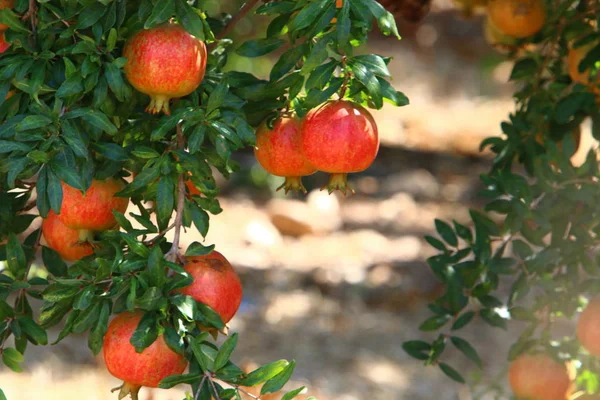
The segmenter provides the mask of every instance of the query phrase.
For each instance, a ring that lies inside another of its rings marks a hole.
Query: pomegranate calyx
[[[301,192],[305,194],[308,193],[302,182],[302,177],[298,176],[286,176],[283,184],[276,189],[277,192],[283,188],[286,195],[290,190],[296,192]]]
[[[347,185],[347,173],[331,173],[330,178],[328,185],[320,189],[325,191],[326,187],[330,195],[335,191],[339,190],[346,196],[348,191],[351,195],[355,193],[355,191]]]
[[[162,111],[165,115],[170,115],[170,111],[169,104],[170,98],[166,96],[162,95],[150,95],[151,100],[145,111],[152,114],[157,114]]]
[[[118,399],[121,400],[127,396],[128,395],[130,395],[131,399],[134,400],[138,400],[138,393],[141,388],[141,385],[138,385],[127,382],[124,382],[121,386],[111,389],[111,392],[119,391]]]
[[[93,233],[92,231],[84,229],[80,229],[82,230],[78,230],[78,235],[79,243],[90,243],[94,241]]]

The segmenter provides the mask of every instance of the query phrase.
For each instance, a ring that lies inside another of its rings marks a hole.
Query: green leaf
[[[185,344],[183,339],[172,327],[168,326],[164,328],[163,336],[165,341],[169,348],[179,354],[183,355],[185,352]]]
[[[307,44],[303,43],[292,48],[283,53],[273,67],[270,73],[270,80],[273,82],[278,80],[295,67],[302,57],[307,50]]]
[[[473,319],[475,315],[475,311],[467,311],[457,318],[453,324],[451,330],[456,330],[460,329],[468,324]]]
[[[1,299],[0,300],[0,321],[5,319],[9,317],[13,317],[14,316],[14,312],[12,308],[12,307],[9,306],[7,302]]]
[[[238,342],[238,334],[234,333],[224,342],[219,350],[217,355],[215,359],[214,366],[215,371],[217,371],[224,367],[227,363]]]
[[[16,126],[16,131],[24,131],[38,129],[52,124],[52,120],[46,116],[40,115],[30,115],[26,117],[20,122]]]
[[[2,389],[0,389],[0,400],[7,400],[7,399]]]
[[[21,16],[16,14],[14,11],[8,8],[0,9],[0,23],[7,25],[13,31],[23,33],[32,33],[25,25],[22,21]]]
[[[451,336],[451,341],[458,350],[462,352],[465,356],[471,360],[481,369],[482,367],[482,362],[476,350],[465,340],[455,336]]]
[[[283,39],[275,38],[269,38],[265,39],[257,39],[244,42],[243,44],[236,49],[236,53],[241,56],[252,58],[255,57],[259,57],[268,54],[282,46],[282,45],[287,42]]]
[[[197,337],[190,342],[190,346],[195,358],[198,362],[202,369],[206,371],[214,371],[214,360],[217,353],[215,349],[203,343],[204,339],[199,337]]]
[[[76,27],[79,29],[85,29],[90,27],[100,20],[103,17],[107,10],[105,6],[98,2],[84,7],[82,12],[78,15]]]
[[[240,385],[252,387],[264,382],[274,377],[283,371],[290,363],[286,360],[279,360],[262,366],[251,372],[244,378],[238,381]]]
[[[427,235],[424,236],[425,240],[433,247],[441,251],[447,251],[447,250],[444,244],[439,240],[431,236]]]
[[[27,263],[27,259],[24,251],[20,242],[15,234],[11,232],[8,237],[6,248],[6,262],[10,271],[16,279],[21,280],[26,278],[24,275],[26,271]]]
[[[84,310],[90,306],[95,295],[95,288],[94,284],[89,286],[85,287],[83,291],[78,295],[72,307],[76,310]]]
[[[292,20],[289,25],[289,29],[291,32],[298,31],[307,27],[314,23],[324,11],[330,4],[331,0],[319,0],[317,1],[311,2],[306,6],[301,9],[296,16]]]
[[[175,202],[174,195],[175,184],[171,178],[164,175],[159,181],[157,190],[156,199],[156,206],[158,221],[164,224],[168,223],[173,211]]]
[[[30,342],[36,345],[48,345],[48,339],[46,331],[35,322],[30,316],[24,316],[17,319],[24,333],[27,337]]]
[[[407,106],[410,102],[408,98],[405,94],[401,92],[396,90],[385,78],[377,77],[380,87],[382,97],[383,96],[384,100],[393,105],[399,107]]]
[[[527,58],[523,58],[519,60],[514,64],[509,80],[513,81],[533,77],[536,73],[539,67],[538,62],[532,56]]]
[[[98,301],[96,303],[82,311],[74,322],[72,332],[78,334],[80,334],[90,329],[98,320],[100,316],[101,309],[101,305]]]
[[[461,374],[447,364],[442,362],[443,363],[439,363],[439,366],[443,373],[450,378],[456,382],[464,384],[466,382],[465,381]]]
[[[161,289],[157,287],[149,287],[144,293],[144,295],[135,301],[136,306],[141,309],[147,311],[151,311],[157,309],[163,299],[163,297]]]
[[[204,374],[198,373],[188,373],[190,374],[172,375],[162,379],[159,384],[159,388],[168,389],[173,387],[179,384],[185,383],[186,384],[191,384],[200,381],[203,375]]]
[[[22,372],[21,364],[24,360],[23,355],[14,348],[7,347],[3,349],[2,356],[2,360],[5,365],[9,368],[15,372]]]
[[[101,311],[96,324],[91,331],[88,337],[88,346],[95,356],[102,350],[104,336],[108,328],[108,324],[110,313],[111,306],[109,301],[103,301]]]
[[[227,94],[229,90],[229,86],[225,83],[221,82],[214,90],[211,94],[208,100],[206,114],[209,115],[214,111],[220,107],[221,107]]]
[[[405,352],[412,357],[419,360],[427,360],[429,357],[429,353],[432,347],[429,343],[419,340],[413,340],[411,341],[407,341],[402,344],[402,347]]]
[[[594,94],[589,92],[573,92],[562,99],[557,103],[554,115],[557,122],[561,124],[567,124],[574,115],[587,107],[594,107],[595,101]]]
[[[293,359],[285,368],[285,369],[278,374],[273,378],[269,379],[263,386],[261,389],[261,395],[271,393],[277,392],[288,382],[292,375],[295,368],[296,363]]]
[[[204,27],[200,15],[189,5],[187,1],[183,0],[175,0],[175,12],[178,20],[180,24],[184,27],[186,31],[200,40],[205,40]]]
[[[377,76],[384,77],[391,77],[391,75],[384,60],[381,56],[374,54],[367,54],[365,55],[359,55],[354,57],[349,61],[352,63],[358,63],[364,66],[368,71]]]
[[[130,343],[135,347],[136,352],[142,353],[144,349],[151,345],[158,337],[158,331],[156,318],[153,313],[145,313],[138,325],[135,331],[132,335],[130,339]]]
[[[325,87],[330,80],[335,70],[338,65],[337,61],[333,60],[314,69],[308,78],[305,86],[307,91],[313,88],[322,89]]]
[[[303,386],[299,388],[288,392],[280,399],[283,400],[291,400],[295,398],[298,395],[303,392],[306,388],[307,387]]]
[[[145,22],[144,27],[145,29],[149,29],[155,25],[165,22],[173,15],[175,14],[175,5],[173,1],[159,1],[154,7],[150,16]]]
[[[433,331],[437,330],[443,326],[451,319],[451,315],[443,315],[439,316],[435,316],[430,318],[425,321],[419,326],[419,330],[424,331]]]
[[[166,273],[165,268],[163,264],[163,253],[159,247],[155,247],[151,250],[148,262],[148,269],[150,280],[150,284],[157,287],[163,287],[166,280]]]
[[[458,236],[468,242],[472,242],[472,234],[470,229],[454,220],[453,219],[453,224],[455,229]]]
[[[458,246],[457,236],[455,234],[451,226],[445,222],[438,219],[434,219],[435,225],[437,231],[444,240],[450,245],[454,247]]]
[[[376,19],[379,27],[382,33],[387,36],[391,34],[400,39],[400,36],[397,29],[394,16],[389,12],[380,4],[374,0],[348,0],[362,8],[366,7]]]

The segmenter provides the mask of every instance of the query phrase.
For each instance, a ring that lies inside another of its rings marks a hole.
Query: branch
[[[238,22],[246,16],[246,14],[261,0],[247,0],[242,6],[239,11],[235,14],[229,23],[225,27],[216,37],[216,41],[208,46],[211,51],[217,42],[227,36]]]
[[[174,224],[175,233],[171,248],[165,256],[167,260],[172,262],[183,261],[179,251],[179,247],[180,237],[183,219],[183,214],[185,202],[186,187],[185,184],[184,174],[179,174],[178,179],[178,184],[177,189],[178,189],[176,213],[176,218]],[[177,148],[181,150],[185,150],[185,139],[182,131],[181,124],[178,124],[176,138],[177,144]]]
[[[35,34],[36,33],[37,23],[37,9],[36,0],[29,0],[29,4],[28,11],[23,15],[22,20],[30,19],[31,24],[33,33]]]

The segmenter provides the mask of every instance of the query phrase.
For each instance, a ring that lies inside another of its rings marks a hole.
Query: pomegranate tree
[[[307,161],[302,152],[301,121],[295,114],[284,113],[274,121],[272,129],[265,120],[256,130],[256,143],[254,152],[257,159],[261,166],[268,172],[277,176],[285,177],[285,182],[276,190],[284,189],[286,194],[291,190],[307,193],[302,183],[302,177],[315,173],[316,169]]]
[[[302,139],[302,153],[308,162],[317,169],[331,174],[328,189],[330,193],[336,190],[340,190],[345,194],[349,189],[347,185],[347,174],[362,171],[368,168],[376,157],[379,147],[379,140],[377,126],[371,114],[363,107],[348,100],[331,100],[311,110],[304,118],[301,129]]]
[[[286,178],[283,189],[303,190],[301,178],[320,169],[333,174],[332,186],[345,190],[345,174],[367,168],[377,152],[377,130],[365,107],[381,109],[384,101],[403,107],[409,100],[390,84],[389,58],[374,54],[354,55],[353,46],[366,42],[366,34],[376,23],[384,34],[399,37],[392,15],[373,0],[246,1],[236,16],[213,12],[215,3],[195,0],[0,1],[0,22],[8,27],[0,40],[0,287],[0,361],[17,372],[28,345],[48,344],[47,329],[60,325],[60,333],[51,339],[57,343],[72,334],[87,335],[87,345],[95,356],[103,350],[108,371],[123,382],[119,396],[137,398],[141,386],[165,388],[186,384],[186,399],[229,399],[245,397],[244,390],[259,391],[261,398],[297,398],[303,389],[286,386],[295,368],[294,361],[279,360],[249,371],[235,365],[238,335],[227,326],[239,313],[243,292],[241,280],[225,256],[213,250],[215,245],[206,242],[211,214],[221,213],[220,182],[246,166],[237,162],[236,151],[255,148],[259,160],[270,171]],[[261,36],[231,40],[235,27],[251,10],[273,21]],[[278,57],[266,79],[252,75],[247,59],[272,53]],[[19,387],[20,395],[28,396],[27,387]],[[274,129],[265,127],[279,116]],[[328,147],[333,153],[319,151],[318,146]]]
[[[128,59],[123,69],[128,80],[137,90],[150,96],[151,101],[146,110],[152,113],[164,112],[170,115],[169,100],[185,96],[197,89],[204,77],[206,68],[207,52],[205,44],[190,34],[181,26],[173,23],[166,23],[152,28],[138,32],[131,37],[125,46],[123,56]]]

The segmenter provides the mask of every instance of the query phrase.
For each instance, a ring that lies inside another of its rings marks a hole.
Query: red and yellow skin
[[[577,336],[580,343],[589,353],[597,357],[600,357],[600,298],[595,298],[590,301],[582,313],[580,314],[577,325]]]
[[[537,400],[565,400],[572,387],[570,378],[566,366],[557,362],[547,355],[543,354],[525,354],[518,357],[509,367],[509,382],[514,394],[518,399]]]
[[[91,236],[90,232],[99,232],[114,228],[117,223],[112,213],[113,209],[122,213],[126,211],[129,202],[129,198],[116,197],[113,195],[123,189],[124,185],[123,181],[111,178],[104,180],[93,180],[89,189],[83,194],[78,190],[62,182],[63,196],[61,210],[58,216],[61,222],[69,228],[74,229],[79,231],[79,237],[82,241],[87,239]]]
[[[123,69],[128,80],[137,90],[150,96],[151,101],[146,111],[154,114],[162,111],[166,114],[170,114],[169,99],[186,96],[195,90],[199,86],[205,75],[207,56],[207,50],[205,44],[190,34],[180,25],[166,23],[135,33],[126,43],[123,54],[127,61]]]
[[[43,219],[42,226],[42,233],[46,242],[47,246],[56,251],[64,261],[75,261],[89,255],[93,254],[93,250],[92,245],[88,242],[80,242],[78,231],[67,227],[62,223],[54,212],[50,211],[47,218]]]
[[[302,141],[302,152],[307,161],[318,170],[330,173],[331,176],[328,187],[330,194],[335,190],[340,190],[345,194],[348,189],[346,181],[348,173],[359,172],[368,168],[377,156],[379,145],[378,129],[374,119],[367,109],[350,101],[342,100],[331,100],[312,110],[305,116],[301,127]]]
[[[257,159],[261,166],[268,172],[277,176],[285,177],[285,181],[277,190],[284,188],[286,195],[289,190],[306,192],[301,180],[301,177],[311,175],[317,171],[306,159],[302,153],[302,140],[300,128],[301,124],[300,120],[295,114],[289,115],[282,114],[273,124],[273,129],[269,129],[266,121],[259,126],[256,132],[256,143],[254,152]]]
[[[490,22],[503,34],[517,38],[524,38],[533,35],[541,30],[546,20],[546,14],[545,7],[542,0],[489,0],[487,4],[487,11]]]
[[[156,388],[161,380],[168,376],[183,373],[188,363],[184,356],[176,353],[168,347],[162,335],[141,353],[137,353],[134,346],[130,342],[130,338],[135,331],[144,313],[140,311],[134,312],[125,312],[118,315],[110,322],[108,329],[104,338],[103,349],[105,363],[108,370],[113,376],[125,382],[120,388],[119,400],[129,394],[133,400],[137,400],[139,391],[142,386]]]
[[[0,9],[14,8],[15,5],[15,1],[13,0],[0,0]],[[0,31],[4,31],[8,29],[9,28],[8,25],[4,24],[0,24]]]
[[[231,320],[238,310],[242,300],[242,286],[239,277],[225,257],[216,250],[207,255],[203,256],[186,257],[187,261],[184,268],[192,277],[194,281],[189,286],[179,289],[178,292],[192,297],[197,301],[207,305],[219,314],[224,324]]]

